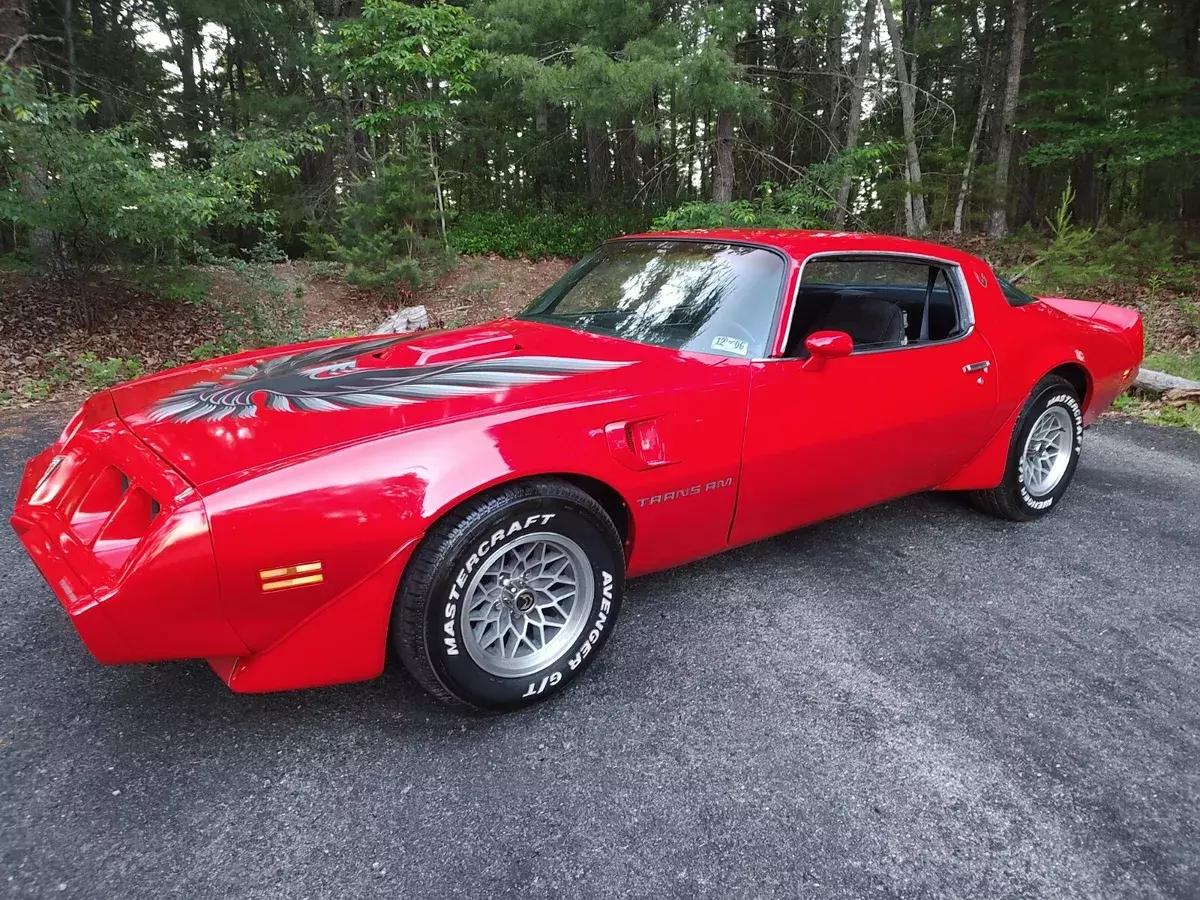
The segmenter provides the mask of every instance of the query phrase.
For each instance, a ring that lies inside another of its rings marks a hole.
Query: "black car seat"
[[[807,335],[819,331],[841,331],[850,335],[857,349],[884,346],[899,346],[906,343],[904,312],[896,305],[859,292],[839,294],[829,307],[808,330]]]

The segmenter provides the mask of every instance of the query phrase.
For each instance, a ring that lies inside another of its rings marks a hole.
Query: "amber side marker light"
[[[259,574],[262,591],[267,592],[289,588],[322,583],[323,579],[323,565],[320,561],[292,566],[261,570]]]

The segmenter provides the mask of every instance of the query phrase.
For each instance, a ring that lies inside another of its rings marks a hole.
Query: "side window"
[[[789,339],[788,355],[804,355],[804,338],[817,331],[844,331],[852,337],[856,351],[878,350],[949,340],[962,334],[963,326],[955,286],[946,268],[923,260],[900,257],[822,257],[808,261],[804,266]]]

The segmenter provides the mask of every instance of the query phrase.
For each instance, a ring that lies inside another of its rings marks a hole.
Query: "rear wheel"
[[[623,593],[624,557],[617,530],[595,499],[568,483],[549,480],[513,484],[494,490],[448,515],[430,531],[410,562],[399,589],[392,619],[391,640],[406,668],[430,692],[441,699],[485,709],[514,709],[546,698],[563,689],[589,665],[613,629]]]
[[[1082,407],[1074,386],[1058,376],[1048,376],[1037,385],[1027,401],[1014,431],[1003,481],[996,489],[973,492],[972,499],[981,509],[994,515],[1015,521],[1029,521],[1048,513],[1060,502],[1071,482],[1079,459],[1083,429]]]

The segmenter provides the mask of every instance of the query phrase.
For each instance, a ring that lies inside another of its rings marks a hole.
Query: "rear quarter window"
[[[1029,295],[1019,289],[1006,279],[997,276],[997,282],[1005,299],[1010,306],[1017,307],[1026,305],[1036,302],[1036,298]]]

